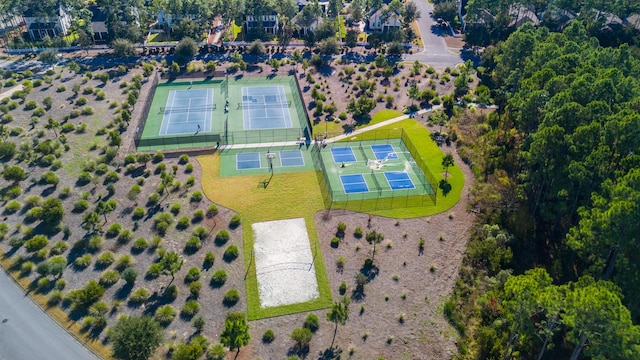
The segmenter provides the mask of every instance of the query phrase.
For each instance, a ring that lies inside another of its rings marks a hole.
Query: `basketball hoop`
[[[269,168],[270,170],[273,174],[273,159],[274,159],[276,154],[274,153],[267,152],[266,155],[267,160],[268,158]]]

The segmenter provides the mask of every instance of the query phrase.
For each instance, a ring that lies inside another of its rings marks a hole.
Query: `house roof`
[[[92,11],[92,16],[91,21],[95,23],[96,22],[105,22],[107,19],[107,15],[100,7],[96,6],[88,6],[88,10]]]

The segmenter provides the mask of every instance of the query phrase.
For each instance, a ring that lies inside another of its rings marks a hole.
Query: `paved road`
[[[69,334],[38,307],[9,277],[5,271],[0,268],[0,360],[33,360],[38,359],[61,360],[97,360],[97,357]]]
[[[431,66],[438,68],[456,65],[465,61],[460,54],[457,54],[447,47],[440,31],[446,31],[439,28],[430,14],[433,10],[433,5],[424,0],[413,0],[422,15],[418,20],[418,24],[425,49],[416,54],[406,55],[405,59],[411,61],[418,60]]]

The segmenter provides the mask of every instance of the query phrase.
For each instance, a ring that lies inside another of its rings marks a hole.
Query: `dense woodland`
[[[634,324],[640,320],[640,269],[638,265],[640,222],[640,61],[632,55],[629,46],[603,47],[596,38],[590,36],[584,23],[575,21],[559,33],[526,24],[494,47],[486,48],[479,71],[483,84],[490,88],[501,111],[485,116],[462,114],[453,119],[453,127],[458,132],[460,152],[481,180],[474,191],[473,208],[481,214],[482,220],[472,237],[454,294],[445,305],[445,313],[462,336],[459,342],[460,358],[494,359],[591,358],[640,359],[640,328]]]

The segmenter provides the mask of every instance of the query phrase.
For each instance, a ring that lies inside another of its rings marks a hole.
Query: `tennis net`
[[[379,182],[376,177],[376,173],[375,175],[373,168],[371,174],[374,181],[376,185],[376,187],[380,195],[382,193],[382,189]]]
[[[363,158],[364,161],[368,160],[366,153],[362,144],[362,142],[359,143],[359,148],[362,154]]]
[[[285,101],[287,102],[265,103],[244,103],[242,102],[238,103],[238,109],[243,109],[250,108],[248,109],[270,108],[286,108],[291,106],[291,101]]]
[[[204,106],[188,107],[160,107],[160,113],[173,113],[192,112],[212,110],[213,110],[217,109],[215,104],[211,104],[211,105]]]

